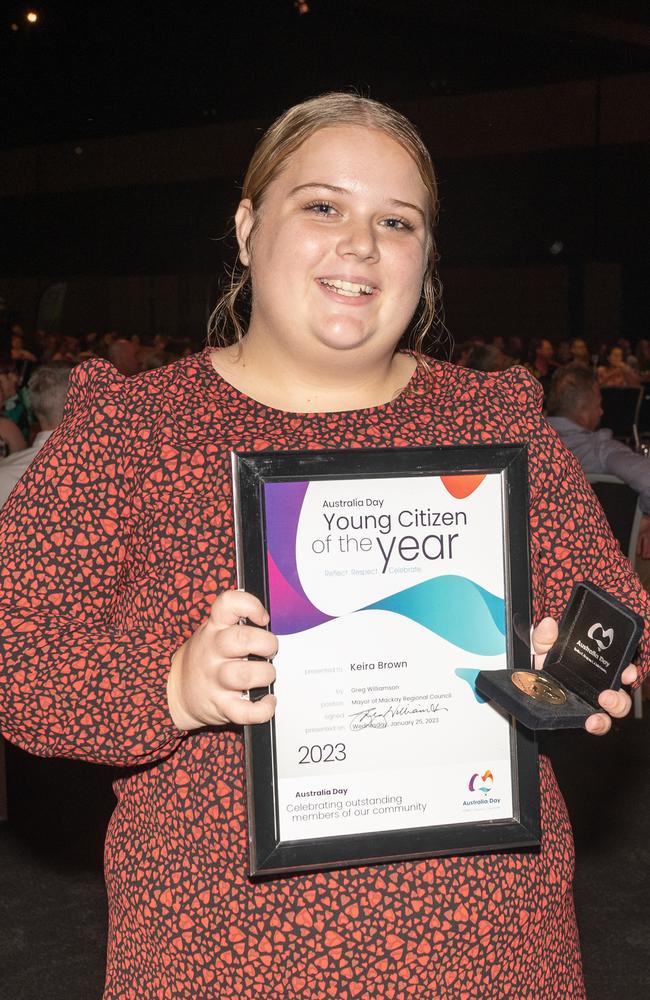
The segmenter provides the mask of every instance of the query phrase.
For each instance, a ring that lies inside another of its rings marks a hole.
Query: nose
[[[360,220],[350,220],[345,227],[343,232],[341,232],[337,249],[340,256],[344,257],[350,255],[354,256],[361,260],[370,261],[378,259],[379,255],[375,231],[371,223]]]

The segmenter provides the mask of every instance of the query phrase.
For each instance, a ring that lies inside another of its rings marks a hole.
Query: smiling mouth
[[[348,297],[371,296],[375,290],[373,286],[337,279],[333,279],[319,278],[319,283],[324,286],[330,288],[338,293]]]

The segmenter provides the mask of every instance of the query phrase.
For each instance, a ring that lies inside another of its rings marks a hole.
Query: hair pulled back
[[[400,144],[414,160],[427,193],[427,259],[420,302],[409,330],[410,346],[416,354],[421,353],[426,335],[436,323],[440,286],[436,271],[437,255],[434,238],[434,227],[438,211],[437,183],[430,155],[416,129],[403,115],[382,103],[350,93],[332,92],[310,99],[290,108],[272,124],[257,144],[243,182],[241,198],[250,200],[255,218],[248,242],[249,255],[258,220],[257,214],[269,186],[291,157],[306,140],[323,128],[347,125],[356,125],[381,131]],[[241,340],[245,333],[245,320],[242,314],[242,304],[248,305],[250,297],[250,266],[244,266],[239,259],[231,271],[229,287],[221,296],[209,319],[208,328],[208,342],[215,345],[227,345]]]

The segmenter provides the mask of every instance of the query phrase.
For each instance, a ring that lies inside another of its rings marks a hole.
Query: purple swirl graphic
[[[281,635],[302,631],[330,620],[331,616],[325,614],[309,601],[300,582],[296,561],[296,533],[308,482],[265,483],[265,495],[267,542],[267,560],[270,604],[271,626],[275,633]]]

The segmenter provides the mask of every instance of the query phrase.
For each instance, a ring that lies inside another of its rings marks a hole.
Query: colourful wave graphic
[[[368,606],[367,610],[378,610],[393,611],[417,622],[461,649],[485,656],[496,655],[505,651],[505,612],[504,601],[465,577],[446,575],[422,582]]]
[[[362,611],[378,610],[392,612],[411,619],[464,651],[485,656],[497,655],[505,652],[505,608],[503,599],[491,593],[465,577],[454,575],[446,575],[421,582],[357,610]],[[296,535],[301,509],[308,486],[307,482],[265,484],[269,594],[273,631],[280,636],[303,631],[333,619],[309,600],[301,584],[296,563]]]

